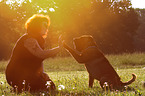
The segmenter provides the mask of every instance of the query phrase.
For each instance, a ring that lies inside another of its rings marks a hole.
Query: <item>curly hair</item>
[[[42,22],[47,22],[46,28],[47,27],[51,26],[50,25],[50,20],[49,16],[41,14],[34,14],[32,17],[28,18],[28,19],[25,24],[25,29],[26,29],[28,34],[39,34],[37,33],[41,30],[41,26]]]

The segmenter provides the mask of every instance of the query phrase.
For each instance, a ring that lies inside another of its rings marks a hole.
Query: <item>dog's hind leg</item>
[[[102,89],[104,89],[104,83],[107,82],[107,78],[106,77],[102,77],[100,80],[100,82],[99,82]]]
[[[92,89],[93,85],[94,79],[89,73],[89,87],[91,87]]]
[[[100,85],[103,90],[106,86],[107,87],[110,89],[111,88],[112,90],[113,85],[112,81],[110,79],[111,75],[108,75],[108,74],[104,76],[100,79]],[[106,85],[105,83],[106,81]]]

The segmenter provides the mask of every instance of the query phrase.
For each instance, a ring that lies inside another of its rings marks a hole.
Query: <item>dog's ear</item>
[[[94,39],[90,34],[88,37],[88,45],[91,46],[97,46],[97,45]]]

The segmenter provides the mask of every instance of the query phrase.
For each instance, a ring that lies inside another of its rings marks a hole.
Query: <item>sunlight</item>
[[[38,9],[38,13],[43,13],[41,12],[47,13],[47,10],[42,8],[41,7],[39,11]],[[38,6],[37,5],[37,7],[38,7]]]
[[[6,3],[7,5],[11,5],[15,3],[18,3],[20,5],[24,2],[26,2],[26,0],[7,0]],[[32,1],[33,0],[29,0],[30,4]],[[1,3],[2,0],[0,0]]]
[[[53,8],[49,8],[49,11],[54,12],[55,12],[55,9]]]
[[[10,5],[16,2],[16,3],[20,4],[24,2],[26,0],[7,0],[6,3],[6,4],[10,4]]]
[[[15,3],[15,1],[9,0],[7,0],[6,3],[6,4],[10,4],[10,5],[14,3]]]
[[[135,8],[145,8],[145,0],[131,0],[132,4],[132,7]]]

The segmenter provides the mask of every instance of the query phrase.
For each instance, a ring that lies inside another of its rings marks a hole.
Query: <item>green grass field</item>
[[[62,58],[58,57],[45,60],[44,62],[45,72],[47,72],[50,77],[54,82],[56,84],[57,90],[55,93],[56,96],[145,96],[145,88],[143,87],[143,83],[145,80],[145,54],[143,53],[133,53],[135,54],[131,54],[111,55],[106,55],[106,56],[121,78],[122,81],[124,82],[130,80],[132,77],[132,75],[130,74],[135,73],[137,76],[137,78],[135,82],[130,85],[129,86],[126,90],[122,91],[103,91],[100,87],[97,80],[95,80],[93,88],[88,88],[88,74],[83,64],[79,64],[71,57],[66,57]],[[27,92],[24,92],[20,94],[17,94],[12,91],[13,92],[9,91],[12,89],[7,83],[5,79],[4,71],[7,63],[9,62],[7,61],[0,61],[0,95],[5,96],[30,96],[37,95],[42,96],[46,96],[51,94],[47,92],[35,93],[33,95]]]

